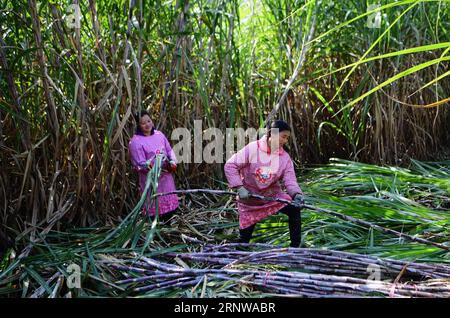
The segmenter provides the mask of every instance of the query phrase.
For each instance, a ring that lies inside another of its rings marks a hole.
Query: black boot
[[[289,226],[290,238],[291,242],[290,247],[292,247],[296,248],[300,247],[301,241],[301,209],[297,207],[290,205],[288,205],[279,211],[287,215],[289,219]]]
[[[246,228],[242,229],[239,230],[240,236],[238,243],[249,243],[252,237],[253,232],[255,227],[255,224],[252,225]]]

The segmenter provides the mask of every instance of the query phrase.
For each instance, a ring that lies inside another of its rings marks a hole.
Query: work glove
[[[305,204],[304,198],[302,194],[298,193],[294,196],[293,204],[294,202],[294,205],[301,207],[302,206]]]
[[[237,192],[238,192],[239,199],[248,199],[250,196],[250,194],[248,190],[243,186],[239,187]]]
[[[149,159],[145,162],[145,164],[148,170],[151,170],[153,167],[153,160]]]
[[[174,162],[176,161],[170,160],[167,168],[168,172],[173,173],[176,171],[177,167],[176,163]]]

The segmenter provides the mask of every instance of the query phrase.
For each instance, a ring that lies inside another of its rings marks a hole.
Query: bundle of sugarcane
[[[282,296],[317,297],[450,297],[450,267],[443,265],[430,265],[380,259],[361,255],[331,251],[296,249],[269,249],[257,252],[238,251],[232,248],[240,244],[210,247],[200,253],[180,254],[166,253],[165,257],[174,258],[180,266],[145,257],[135,260],[123,260],[120,265],[115,262],[111,266],[126,277],[114,283],[138,294],[167,290],[197,288],[203,281],[203,289],[209,284],[234,284],[238,289],[244,286],[253,290]],[[380,274],[377,280],[371,279],[367,269],[371,264],[380,269]],[[395,280],[379,280],[385,274],[391,277],[397,272]],[[189,267],[182,259],[193,262],[190,266],[203,264],[203,268]],[[432,279],[420,280],[426,278]]]
[[[221,245],[208,245],[202,252],[177,254],[168,252],[167,256],[177,257],[181,259],[228,267],[240,264],[271,265],[275,265],[279,268],[302,270],[316,273],[340,275],[349,275],[359,277],[367,277],[371,271],[377,270],[384,277],[396,278],[401,272],[404,279],[431,279],[450,278],[450,266],[438,264],[425,264],[389,259],[383,259],[371,256],[338,251],[318,249],[288,248],[276,248],[270,245],[261,245],[267,249],[260,251],[238,251],[235,247],[251,246],[255,244],[244,244],[233,243]]]

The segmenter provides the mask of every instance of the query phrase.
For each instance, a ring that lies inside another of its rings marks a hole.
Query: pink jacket
[[[275,197],[290,200],[298,193],[302,193],[296,179],[293,163],[288,153],[282,147],[274,153],[271,153],[267,143],[267,137],[263,136],[261,139],[250,143],[235,154],[226,162],[224,169],[229,186],[233,188],[243,186],[252,193],[270,197]],[[248,227],[262,219],[277,212],[287,204],[278,202],[264,201],[257,199],[251,198],[246,200],[237,199],[237,203],[239,214],[239,221],[241,229]]]

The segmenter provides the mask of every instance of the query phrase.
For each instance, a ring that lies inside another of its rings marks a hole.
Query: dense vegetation
[[[32,279],[32,287],[45,286],[35,268],[43,269],[58,256],[58,266],[79,256],[97,279],[102,269],[95,253],[116,253],[165,249],[178,244],[181,233],[217,243],[235,236],[237,214],[230,198],[188,195],[183,203],[183,213],[170,228],[131,221],[139,201],[136,176],[130,168],[127,146],[135,128],[132,114],[141,109],[148,109],[161,130],[168,135],[177,127],[194,128],[194,120],[202,120],[203,127],[216,127],[223,131],[228,127],[263,127],[269,116],[286,119],[294,127],[290,149],[310,203],[366,220],[382,226],[444,243],[448,240],[449,176],[450,102],[450,4],[448,0],[420,0],[380,1],[378,7],[364,1],[274,0],[220,0],[128,1],[5,0],[0,3],[0,237],[4,257],[0,270],[15,262],[11,255],[28,246],[38,256],[23,258],[26,272],[7,278],[2,273],[2,292],[29,295],[22,282]],[[305,210],[303,215],[305,247],[319,247],[392,257],[445,262],[446,251],[414,243]],[[221,164],[191,163],[179,167],[176,177],[178,188],[226,188]],[[282,217],[273,217],[259,226],[257,241],[280,244],[288,234]],[[107,235],[125,219],[120,240]],[[341,158],[351,161],[337,161],[310,171],[311,165],[328,163],[329,158]],[[159,235],[157,242],[147,246],[155,234]],[[79,28],[75,12],[80,7]],[[80,241],[81,247],[65,249]]]

